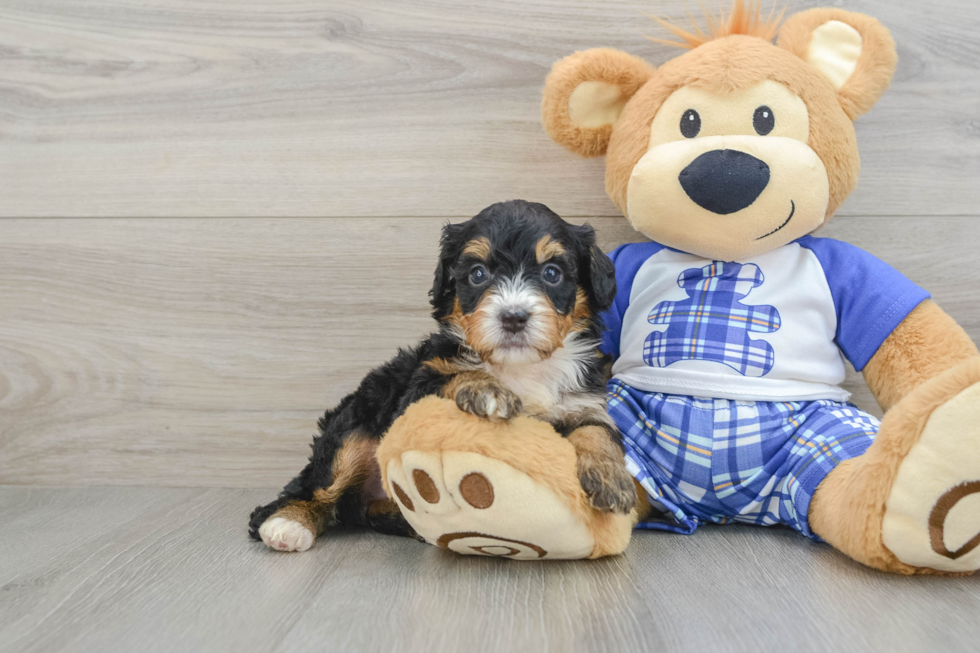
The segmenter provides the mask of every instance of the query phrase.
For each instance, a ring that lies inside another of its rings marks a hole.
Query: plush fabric
[[[887,504],[900,468],[922,434],[934,412],[956,396],[980,382],[980,357],[973,357],[925,382],[892,407],[886,414],[875,442],[863,456],[842,463],[825,480],[817,490],[810,507],[810,525],[817,534],[840,550],[864,564],[883,570],[906,574],[943,574],[956,572],[939,568],[918,566],[901,561],[883,540],[883,525]],[[936,477],[949,489],[976,478],[954,479],[944,474]],[[975,513],[960,518],[976,532],[977,522]],[[953,406],[953,421],[962,421],[964,413],[961,407]],[[977,404],[970,405],[974,425],[979,417]],[[973,439],[970,448],[974,451],[959,450],[972,456],[978,449]],[[914,479],[908,489],[902,487],[901,492],[915,491]],[[926,498],[934,503],[943,495],[934,495]],[[936,434],[940,438],[957,436],[953,433]],[[975,464],[969,474],[976,475],[977,469]],[[922,468],[916,465],[912,475]]]
[[[890,83],[897,59],[894,41],[877,19],[837,9],[813,9],[790,16],[776,32],[782,15],[761,16],[758,2],[735,0],[706,32],[667,25],[687,51],[656,68],[629,54],[605,48],[578,52],[556,63],[544,85],[542,123],[554,141],[582,156],[606,155],[605,190],[633,226],[654,242],[626,246],[613,253],[619,290],[605,319],[602,351],[614,358],[610,407],[627,445],[626,464],[642,490],[633,514],[626,516],[593,510],[578,482],[574,446],[542,423],[522,416],[496,424],[460,413],[450,401],[431,398],[415,404],[396,422],[378,451],[385,488],[424,539],[457,552],[523,559],[597,557],[623,551],[634,520],[688,534],[699,521],[785,523],[876,569],[905,574],[961,574],[980,569],[980,354],[961,328],[917,287],[881,261],[845,244],[810,237],[855,189],[861,165],[852,121],[872,107]],[[887,412],[881,423],[845,403],[843,359],[851,360]]]
[[[861,38],[861,54],[855,64],[853,71],[843,84],[836,87],[838,100],[849,118],[853,120],[870,110],[888,87],[897,63],[896,47],[891,35],[878,20],[872,17],[835,8],[815,8],[791,16],[780,29],[777,44],[802,59],[807,60],[811,53],[811,44],[814,32],[822,26],[832,22],[842,22],[857,31]]]
[[[616,106],[628,97],[607,138],[605,179],[607,193],[636,229],[654,241],[615,251],[619,292],[606,319],[603,350],[615,358],[613,372],[632,369],[653,402],[689,366],[686,393],[725,399],[771,400],[749,381],[778,377],[779,349],[770,345],[801,319],[766,279],[766,257],[795,242],[818,259],[821,275],[797,275],[799,296],[832,304],[832,311],[812,312],[808,326],[825,321],[830,354],[802,338],[795,341],[800,351],[839,365],[844,355],[862,370],[870,388],[887,413],[875,440],[865,453],[836,463],[814,494],[808,510],[812,531],[855,559],[876,568],[902,573],[961,573],[980,568],[980,492],[980,414],[980,354],[961,328],[918,289],[879,273],[888,266],[861,252],[806,236],[829,219],[857,185],[860,163],[852,121],[875,105],[890,82],[898,58],[888,30],[874,18],[834,8],[811,9],[788,17],[771,43],[779,18],[762,17],[757,3],[734,0],[729,11],[709,21],[710,29],[689,31],[660,20],[688,51],[658,67],[644,84],[621,87]],[[687,270],[730,270],[736,301],[713,298],[725,292],[726,276],[706,275],[694,296],[684,283]],[[556,65],[554,76],[567,82],[578,77],[577,63],[594,56],[586,51]],[[624,421],[629,429],[641,424],[659,439],[671,426],[650,416]],[[787,369],[786,379],[802,378],[817,368],[801,360]],[[678,259],[688,268],[654,270],[650,261]],[[548,105],[559,87],[548,83],[543,94]],[[583,114],[589,98],[583,93],[575,110]],[[625,66],[626,59],[605,58],[607,66]],[[770,220],[786,220],[774,230],[767,230]],[[563,117],[552,113],[545,122],[560,123]],[[831,393],[836,381],[814,392]],[[789,205],[788,218],[781,218],[782,205]]]
[[[962,328],[933,301],[925,301],[901,321],[875,353],[863,370],[864,377],[881,407],[887,411],[918,386],[966,359],[978,356],[977,347]]]
[[[853,246],[837,240],[809,236],[741,262],[714,262],[647,242],[622,245],[610,254],[617,267],[617,295],[603,319],[606,329],[601,350],[616,359],[611,371],[616,379],[648,392],[766,401],[847,400],[850,394],[839,386],[845,380],[845,358],[860,371],[905,317],[930,295],[886,263]],[[706,366],[704,360],[723,364]]]
[[[612,123],[594,125],[594,116],[603,114],[610,118],[618,118],[621,108],[620,102],[629,99],[653,75],[653,68],[641,59],[613,49],[602,48],[575,53],[555,64],[545,83],[547,90],[542,103],[542,121],[551,138],[573,152],[587,158],[605,154],[612,129]],[[570,115],[570,99],[580,85],[602,82],[604,87],[596,87],[596,92],[577,95],[576,112],[583,124],[575,124]],[[593,109],[581,105],[589,99],[598,101],[599,106]],[[608,85],[619,89],[618,95],[609,94]],[[600,88],[607,89],[603,92],[598,92]]]
[[[869,448],[880,425],[876,418],[849,404],[827,400],[792,402],[748,402],[640,392],[615,379],[609,383],[609,410],[624,436],[627,465],[652,499],[661,505],[660,513],[646,518],[638,527],[689,534],[702,522],[726,523],[737,522],[761,525],[784,524],[808,537],[816,538],[808,523],[808,510],[813,495],[820,483],[842,461],[862,455]]]
[[[459,411],[452,401],[430,396],[412,405],[392,426],[379,447],[377,453],[384,487],[401,505],[403,515],[421,536],[431,543],[463,554],[490,555],[519,559],[596,558],[620,553],[626,548],[636,516],[596,511],[590,504],[577,479],[575,449],[543,421],[521,416],[506,422],[491,422]],[[485,505],[467,498],[464,481],[468,478],[482,487]]]
[[[747,88],[766,80],[784,84],[804,101],[809,111],[810,134],[807,143],[820,158],[828,172],[829,194],[825,215],[830,217],[856,186],[860,165],[855,135],[849,118],[837,101],[837,96],[831,84],[798,57],[761,39],[747,36],[734,35],[708,43],[662,65],[626,106],[610,137],[607,155],[606,190],[621,211],[628,216],[626,199],[628,183],[634,167],[649,148],[649,127],[661,105],[675,91],[689,85],[717,94]]]

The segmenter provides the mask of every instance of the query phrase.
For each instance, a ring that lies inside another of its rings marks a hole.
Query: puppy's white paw
[[[476,382],[465,385],[457,390],[455,400],[458,408],[468,413],[494,421],[506,421],[518,415],[522,409],[522,402],[520,397],[505,387],[496,384]]]
[[[297,522],[280,517],[272,517],[264,522],[259,529],[259,534],[263,542],[272,549],[283,551],[306,551],[312,546],[315,536],[309,529]]]

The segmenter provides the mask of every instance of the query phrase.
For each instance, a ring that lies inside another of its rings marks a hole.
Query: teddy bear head
[[[811,9],[791,16],[779,27],[780,18],[761,18],[758,3],[735,0],[728,15],[710,20],[710,33],[689,32],[661,21],[683,40],[687,51],[656,69],[637,57],[610,48],[580,51],[556,63],[546,82],[542,108],[543,122],[552,139],[584,157],[606,155],[606,191],[635,229],[663,245],[713,259],[736,260],[766,252],[808,234],[826,222],[857,185],[860,163],[852,121],[872,107],[890,83],[897,57],[890,33],[872,17],[836,9]]]

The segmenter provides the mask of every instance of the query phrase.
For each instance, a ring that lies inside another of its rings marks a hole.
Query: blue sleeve
[[[620,245],[608,255],[616,268],[617,293],[611,307],[600,316],[603,327],[602,339],[599,348],[604,354],[611,355],[615,361],[620,355],[620,339],[623,317],[629,305],[633,281],[639,269],[646,260],[664,248],[661,244],[653,242]]]
[[[889,265],[859,248],[837,240],[807,236],[796,242],[813,252],[822,267],[832,295],[837,317],[836,343],[858,372],[862,370],[885,340],[915,307],[931,295]]]

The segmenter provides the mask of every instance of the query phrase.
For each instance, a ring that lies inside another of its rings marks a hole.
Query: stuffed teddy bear
[[[907,574],[971,574],[980,564],[980,355],[967,334],[918,287],[888,265],[850,244],[809,235],[828,221],[857,184],[860,161],[852,121],[872,107],[890,83],[897,57],[891,35],[875,18],[836,9],[811,9],[784,21],[761,18],[757,4],[736,0],[729,14],[711,22],[710,34],[667,25],[688,51],[656,69],[640,59],[609,48],[578,52],[557,63],[545,83],[543,122],[552,139],[581,156],[606,156],[606,192],[646,242],[621,246],[610,255],[616,267],[618,291],[600,349],[614,358],[607,407],[624,436],[626,465],[645,491],[631,517],[591,510],[574,480],[574,453],[550,428],[526,417],[495,425],[461,413],[435,397],[415,405],[393,426],[377,453],[387,488],[392,477],[411,487],[405,470],[421,465],[446,486],[452,505],[398,504],[410,524],[427,540],[460,552],[521,558],[596,557],[623,551],[634,519],[643,527],[690,534],[702,523],[784,524],[876,569]],[[881,422],[846,401],[845,358],[861,373],[886,414]],[[459,480],[477,470],[487,479],[482,508],[460,498]]]

